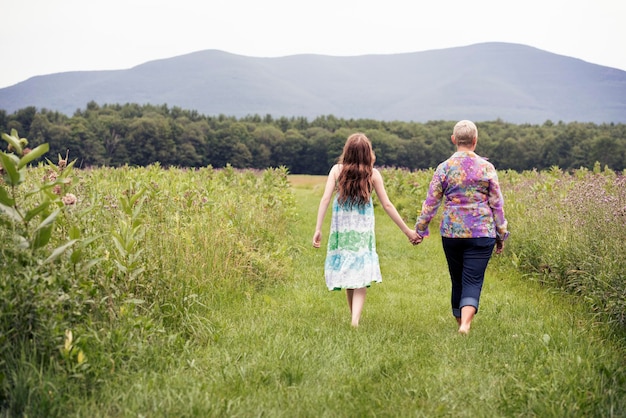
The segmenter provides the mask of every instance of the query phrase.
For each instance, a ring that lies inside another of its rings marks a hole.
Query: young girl
[[[315,232],[313,238],[313,246],[319,249],[322,236],[321,230],[327,209],[334,191],[337,191],[333,204],[332,217],[325,264],[325,277],[328,290],[337,290],[346,289],[347,299],[351,314],[351,323],[354,328],[358,326],[366,295],[366,289],[373,282],[382,282],[379,260],[376,250],[374,213],[371,193],[375,190],[382,207],[414,245],[422,240],[415,231],[407,226],[386,194],[381,173],[374,167],[375,157],[370,140],[363,133],[355,133],[348,138],[338,162],[330,171],[319,207]]]

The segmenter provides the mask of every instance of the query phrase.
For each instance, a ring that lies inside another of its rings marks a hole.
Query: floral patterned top
[[[500,188],[496,171],[492,164],[472,151],[457,151],[452,156],[437,167],[429,186],[427,197],[423,204],[421,213],[417,220],[415,230],[422,236],[429,236],[428,226],[443,200],[444,207],[440,230],[442,237],[457,238],[468,238],[489,237],[504,240],[508,237],[507,224],[503,208],[504,202]]]

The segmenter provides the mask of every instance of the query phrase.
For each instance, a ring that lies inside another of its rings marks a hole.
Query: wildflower
[[[67,206],[74,205],[77,201],[77,199],[75,195],[71,193],[68,193],[62,197],[62,202]]]
[[[57,178],[57,174],[54,170],[50,170],[44,178],[44,181],[54,182]]]
[[[59,185],[55,185],[53,188],[53,193],[57,195],[60,195],[61,193],[61,186]]]

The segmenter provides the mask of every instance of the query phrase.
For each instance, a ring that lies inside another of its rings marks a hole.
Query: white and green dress
[[[340,206],[337,196],[335,196],[332,209],[332,215],[325,267],[325,280],[329,290],[353,289],[368,287],[374,282],[382,282],[379,260],[376,250],[375,235],[375,220],[372,199],[366,204],[361,206],[344,204]]]

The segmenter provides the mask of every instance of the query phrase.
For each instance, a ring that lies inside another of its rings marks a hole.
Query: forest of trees
[[[130,104],[100,105],[90,101],[84,110],[77,110],[71,117],[58,112],[28,107],[10,114],[0,109],[0,132],[18,131],[19,136],[27,138],[31,148],[45,142],[50,145],[49,159],[69,154],[70,160],[77,160],[76,167],[111,166],[145,166],[158,162],[163,166],[193,167],[210,166],[220,168],[229,164],[236,168],[258,168],[286,166],[292,174],[326,174],[340,153],[347,137],[355,131],[364,132],[372,141],[376,153],[378,166],[399,167],[413,170],[435,167],[454,151],[450,138],[455,121],[434,121],[423,123],[394,121],[386,122],[367,119],[340,119],[331,115],[319,117],[311,121],[306,119],[252,115],[247,117],[209,116],[176,107]],[[626,124],[567,123],[547,121],[541,125],[518,125],[497,120],[493,121],[475,121],[480,129],[477,153],[493,162],[496,168],[520,171],[558,166],[563,169],[591,168],[597,163],[619,171],[626,169]]]

